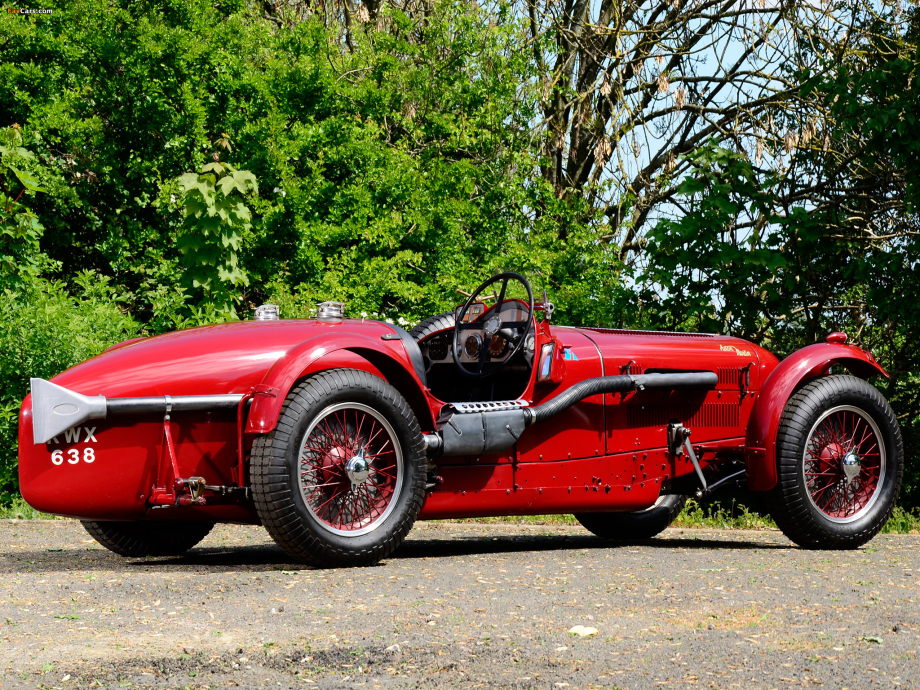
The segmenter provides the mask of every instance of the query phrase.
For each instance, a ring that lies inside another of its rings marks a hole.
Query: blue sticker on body
[[[568,347],[564,347],[564,360],[569,360],[578,361],[578,356]]]

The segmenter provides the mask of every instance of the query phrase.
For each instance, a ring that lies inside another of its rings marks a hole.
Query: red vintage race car
[[[281,320],[273,305],[257,308],[254,320],[192,329],[124,342],[48,381],[35,379],[20,412],[19,452],[22,495],[37,510],[79,518],[100,544],[124,556],[180,554],[198,543],[217,522],[262,524],[292,559],[317,566],[365,566],[388,556],[404,539],[415,520],[483,516],[572,513],[591,532],[608,539],[649,538],[666,528],[687,499],[738,485],[765,494],[772,516],[790,539],[807,548],[856,548],[878,533],[895,505],[903,473],[903,449],[898,423],[885,399],[865,378],[886,374],[867,351],[846,344],[839,332],[782,360],[750,342],[718,335],[563,327],[551,323],[553,304],[536,302],[525,278],[506,272],[483,283],[456,312],[431,317],[408,332],[390,323],[345,317],[342,303],[324,302],[313,320]]]

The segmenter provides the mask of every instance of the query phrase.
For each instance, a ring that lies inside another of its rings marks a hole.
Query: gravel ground
[[[822,685],[829,688],[920,687],[920,537],[884,535],[856,552],[813,552],[796,549],[780,533],[670,529],[654,541],[612,547],[576,527],[419,523],[397,554],[376,568],[312,572],[288,561],[260,527],[220,526],[184,559],[122,559],[100,548],[74,521],[1,521],[0,688],[148,687],[167,688],[247,687],[362,688],[430,687],[491,688],[796,688]],[[568,632],[576,624],[598,631],[584,638]]]

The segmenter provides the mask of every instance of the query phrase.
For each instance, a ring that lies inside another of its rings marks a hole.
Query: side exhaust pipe
[[[690,372],[674,374],[623,375],[588,379],[576,384],[548,402],[533,408],[526,408],[530,415],[529,425],[546,421],[585,398],[598,394],[659,389],[671,390],[680,389],[710,389],[718,385],[718,375],[713,372]]]
[[[536,407],[524,408],[512,403],[457,404],[454,408],[454,413],[438,430],[438,439],[426,438],[429,454],[452,456],[501,452],[510,449],[527,427],[550,419],[582,400],[597,394],[639,390],[712,389],[718,384],[718,375],[709,371],[669,374],[623,375],[588,379],[573,386],[551,400]],[[496,407],[500,409],[478,411],[483,407]]]
[[[110,416],[147,413],[159,413],[221,409],[235,409],[243,397],[241,394],[187,396],[168,396],[121,398],[106,398],[102,396],[86,396],[39,378],[31,378],[33,440],[35,444],[44,444],[65,431],[90,419],[104,419]]]

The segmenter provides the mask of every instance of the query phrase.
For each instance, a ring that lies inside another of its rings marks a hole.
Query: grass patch
[[[881,531],[882,533],[899,534],[920,534],[920,509],[915,509],[911,512],[899,506],[895,508],[891,517]]]
[[[751,529],[776,529],[775,523],[768,517],[764,517],[733,501],[729,508],[722,508],[720,504],[701,506],[691,498],[682,512],[672,526],[684,528]],[[512,516],[457,519],[450,522],[488,524],[513,524],[549,526],[572,525],[579,524],[572,514],[560,514],[558,515]]]
[[[511,516],[453,519],[445,521],[457,523],[494,524],[512,524],[535,525],[541,526],[548,525],[558,526],[559,525],[565,525],[570,526],[579,524],[572,514],[555,514],[553,515]]]
[[[733,500],[727,508],[722,506],[721,502],[717,502],[707,505],[700,505],[695,499],[689,499],[684,509],[673,524],[674,527],[689,528],[734,529],[760,530],[769,529],[777,529],[775,522],[769,517],[750,510],[747,506]]]
[[[48,520],[65,519],[45,513],[36,510],[26,503],[21,496],[16,496],[10,504],[0,506],[0,519],[15,519],[34,520],[39,519]]]

